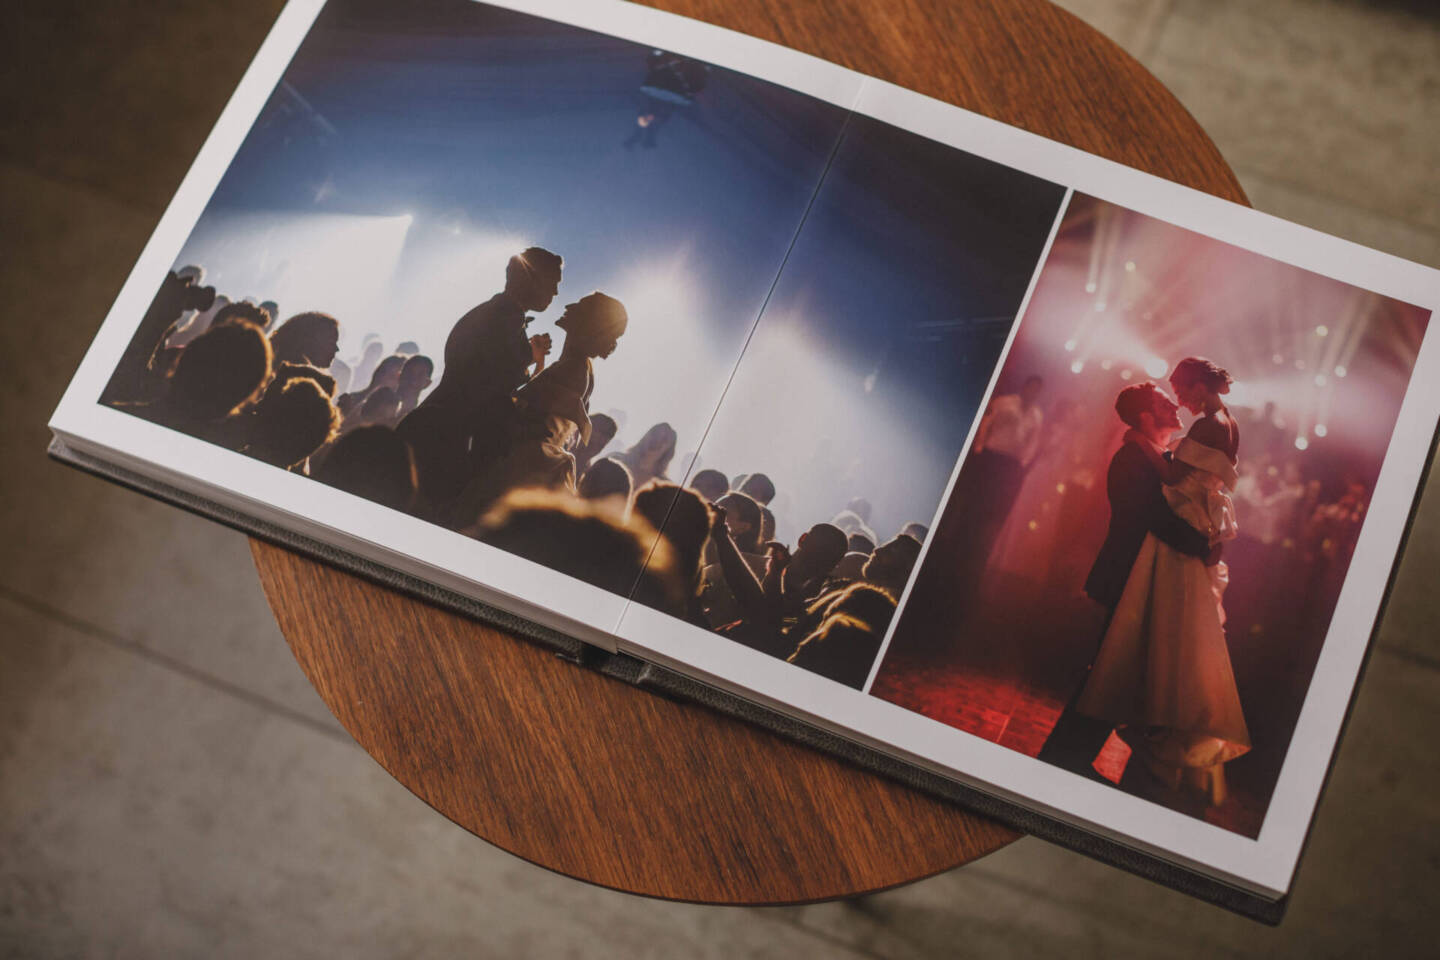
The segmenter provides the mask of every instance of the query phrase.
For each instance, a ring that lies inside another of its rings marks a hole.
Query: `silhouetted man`
[[[1120,419],[1133,429],[1109,462],[1106,490],[1111,512],[1107,535],[1084,585],[1085,593],[1106,609],[1105,627],[1099,632],[1102,638],[1125,587],[1142,544],[1149,533],[1182,553],[1204,558],[1208,564],[1218,561],[1218,551],[1212,551],[1207,537],[1178,517],[1170,508],[1163,495],[1161,475],[1139,444],[1147,443],[1164,450],[1179,427],[1176,404],[1153,383],[1145,382],[1123,388],[1114,404]],[[1100,779],[1092,765],[1114,727],[1077,713],[1073,708],[1090,670],[1089,663],[1037,758],[1093,779]],[[1090,663],[1098,651],[1098,641]]]
[[[459,494],[476,466],[501,452],[513,415],[513,392],[541,369],[551,348],[550,335],[526,337],[527,312],[547,309],[558,291],[563,263],[560,256],[535,246],[510,259],[506,269],[505,290],[467,312],[454,326],[445,344],[443,377],[423,402],[399,424],[398,431],[414,451],[422,496],[431,508],[439,509]]]

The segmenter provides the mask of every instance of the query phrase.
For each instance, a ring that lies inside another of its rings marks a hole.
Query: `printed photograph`
[[[657,609],[716,635],[859,688],[868,676],[1059,213],[1065,189],[758,78],[615,37],[468,0],[333,0],[325,6],[205,208],[103,392],[101,403],[478,540]]]
[[[1423,310],[1182,229],[1079,193],[1072,199],[871,685],[871,694],[978,737],[1252,838],[1258,836],[1330,622],[1430,317]]]

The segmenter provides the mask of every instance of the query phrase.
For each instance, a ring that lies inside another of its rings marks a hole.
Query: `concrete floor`
[[[0,957],[147,956],[936,956],[1430,955],[1440,931],[1434,891],[1440,860],[1440,601],[1428,586],[1440,556],[1440,493],[1432,483],[1282,928],[1266,929],[1031,838],[954,872],[864,900],[794,908],[733,910],[654,902],[593,888],[518,861],[459,830],[411,796],[349,740],[299,673],[263,601],[243,537],[47,462],[45,420],[178,181],[274,15],[276,2],[171,3],[25,3],[7,19],[0,102],[0,272],[6,321],[0,328],[0,461],[7,467],[0,517],[0,865]],[[1440,267],[1440,20],[1423,3],[1293,0],[1063,0],[1152,68],[1211,132],[1258,208]]]

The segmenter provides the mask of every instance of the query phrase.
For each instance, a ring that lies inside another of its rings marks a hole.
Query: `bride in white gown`
[[[1204,795],[1212,805],[1225,801],[1224,763],[1247,752],[1251,745],[1226,644],[1222,598],[1228,574],[1224,563],[1206,566],[1202,559],[1180,553],[1149,534],[1142,545],[1105,634],[1096,662],[1075,707],[1080,714],[1112,723],[1133,751],[1130,763],[1141,762],[1173,790],[1185,786]],[[1218,545],[1238,535],[1230,493],[1237,481],[1238,427],[1220,398],[1232,381],[1226,372],[1209,361],[1193,357],[1180,361],[1170,379],[1180,404],[1200,416],[1168,460],[1147,441],[1141,441],[1166,479],[1165,498],[1177,515]]]

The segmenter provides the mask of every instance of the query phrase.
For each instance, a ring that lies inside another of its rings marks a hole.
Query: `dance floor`
[[[1022,583],[1013,583],[1000,590],[987,589],[973,616],[956,626],[951,644],[927,651],[894,648],[871,688],[873,694],[965,732],[1033,757],[1039,752],[1090,657],[1100,627],[1099,610],[1078,596],[1072,604],[1044,611],[1043,622]],[[1250,837],[1258,834],[1267,798],[1247,784],[1242,758],[1227,766],[1229,794],[1224,804],[1210,807],[1182,792],[1172,792],[1158,785],[1131,793]],[[1118,786],[1130,756],[1130,748],[1112,733],[1095,763],[1096,772]]]

